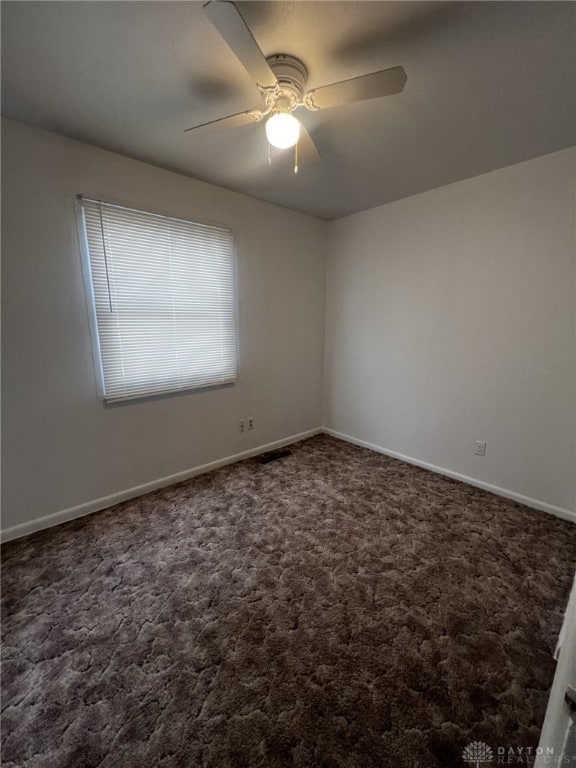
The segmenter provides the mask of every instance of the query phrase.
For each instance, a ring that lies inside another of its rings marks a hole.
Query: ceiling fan
[[[203,6],[206,16],[256,83],[264,103],[262,110],[248,110],[188,128],[186,132],[210,126],[233,127],[266,120],[266,133],[269,144],[280,149],[295,147],[295,172],[298,172],[298,153],[305,164],[311,164],[320,160],[320,155],[304,125],[292,113],[300,108],[316,111],[341,105],[399,93],[403,90],[407,77],[403,67],[398,66],[335,83],[308,91],[305,90],[308,74],[306,67],[300,60],[290,54],[280,53],[265,57],[234,3],[229,0],[210,0]]]

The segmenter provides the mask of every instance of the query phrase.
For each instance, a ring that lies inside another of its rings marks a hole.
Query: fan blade
[[[399,66],[358,77],[348,80],[339,82],[310,91],[305,94],[304,102],[307,107],[314,110],[330,108],[338,105],[381,97],[398,93],[403,90],[407,77],[403,67]]]
[[[229,128],[238,127],[250,123],[257,122],[257,113],[253,111],[243,111],[245,112],[238,113],[201,124],[187,128],[184,132],[192,131],[201,128],[209,126],[216,126],[217,129],[222,128]]]
[[[313,165],[318,163],[321,161],[321,157],[309,133],[302,123],[300,123],[300,134],[298,144],[298,155],[302,165]]]
[[[277,80],[251,32],[235,5],[227,0],[211,0],[203,6],[207,17],[253,79],[257,85],[264,87],[273,87],[277,84]]]

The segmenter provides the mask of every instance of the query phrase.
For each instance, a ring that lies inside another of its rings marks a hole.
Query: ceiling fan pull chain
[[[271,158],[271,146],[269,142],[267,142],[268,163],[268,164],[270,167],[272,163]]]
[[[294,146],[295,153],[294,158],[294,173],[297,174],[298,172],[298,142],[299,144],[298,140]]]

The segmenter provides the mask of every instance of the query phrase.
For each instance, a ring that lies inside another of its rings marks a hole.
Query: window
[[[232,382],[236,380],[236,317],[232,236],[228,230],[130,209],[107,203],[80,198],[87,288],[93,311],[94,356],[100,378],[100,393],[106,401],[116,401]]]

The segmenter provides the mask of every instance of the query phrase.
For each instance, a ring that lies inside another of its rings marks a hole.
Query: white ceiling
[[[187,127],[261,105],[257,88],[204,15],[200,2],[2,2],[2,112],[10,117],[321,218],[332,219],[576,144],[576,4],[569,2],[242,2],[236,3],[265,55],[281,52],[295,55],[307,64],[311,88],[397,65],[404,66],[409,80],[399,95],[314,113],[300,113],[324,158],[320,165],[302,169],[296,177],[284,152],[269,168],[262,124],[218,131],[183,132]]]

